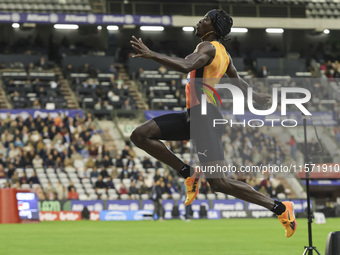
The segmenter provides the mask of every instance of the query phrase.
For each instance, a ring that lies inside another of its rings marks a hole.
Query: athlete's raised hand
[[[138,39],[134,36],[132,36],[132,40],[130,41],[131,45],[137,52],[137,54],[131,57],[138,58],[136,57],[148,58],[152,58],[154,53],[143,43],[141,38]]]

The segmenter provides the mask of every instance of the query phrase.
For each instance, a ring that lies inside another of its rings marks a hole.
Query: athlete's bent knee
[[[133,130],[132,134],[130,136],[130,140],[138,147],[140,147],[143,143],[143,141],[145,138],[142,133],[142,131],[141,133],[138,127],[137,128]]]

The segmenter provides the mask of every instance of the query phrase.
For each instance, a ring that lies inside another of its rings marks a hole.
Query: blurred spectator
[[[24,184],[28,184],[28,179],[25,172],[23,172],[21,177],[19,179],[21,185]]]
[[[99,99],[95,105],[94,104],[94,109],[97,110],[101,110],[102,106],[101,108],[101,103]]]
[[[112,102],[119,102],[120,100],[120,99],[119,95],[118,95],[111,90],[107,93],[109,94],[107,95],[109,100]]]
[[[105,166],[102,165],[100,168],[100,175],[101,175],[103,179],[107,177],[109,177],[109,175],[105,167]]]
[[[46,200],[46,197],[41,187],[40,186],[36,189],[36,193],[40,201],[41,200]]]
[[[67,197],[65,195],[66,191],[65,187],[62,185],[60,181],[58,181],[56,189],[57,199],[59,200],[63,200]]]
[[[2,179],[6,178],[6,175],[5,170],[2,164],[0,164],[0,179]]]
[[[129,145],[126,145],[124,149],[122,151],[121,158],[123,159],[127,157],[128,155],[132,157],[132,159],[135,155],[135,154]]]
[[[126,162],[126,166],[129,170],[133,168],[135,165],[135,161],[134,161],[132,156],[128,155],[126,157],[127,161]]]
[[[99,145],[103,144],[102,143],[102,139],[98,132],[95,130],[94,130],[92,135],[90,139],[89,140],[92,144]]]
[[[105,99],[103,106],[104,109],[109,110],[113,110],[113,106],[109,104],[110,103],[106,100]]]
[[[157,181],[153,183],[151,190],[150,196],[153,201],[154,206],[153,217],[154,221],[156,218],[156,213],[158,217],[158,219],[162,220],[164,211],[163,213],[162,199],[161,201],[162,195],[162,189],[160,185],[160,181]]]
[[[106,184],[108,189],[115,189],[115,187],[111,177],[110,176],[108,177],[107,178]]]
[[[135,182],[131,182],[131,183],[128,194],[131,196],[131,199],[136,199],[136,196],[133,195],[136,195],[138,194],[138,191],[135,185]]]
[[[48,200],[55,200],[56,196],[55,193],[55,189],[53,187],[51,182],[49,182],[47,188],[46,186],[45,193],[46,195]]]
[[[128,194],[128,190],[123,182],[121,182],[121,187],[120,185],[119,193],[120,195],[124,194]]]
[[[90,158],[86,161],[85,165],[85,169],[93,169],[96,165],[93,157],[88,157]],[[96,176],[90,176],[93,177],[98,177]]]
[[[91,145],[90,147],[90,151],[89,152],[90,156],[92,156],[97,157],[98,155],[98,147],[94,145]]]
[[[294,161],[296,161],[296,157],[297,145],[296,141],[293,135],[292,135],[289,142],[286,143],[291,147],[291,156]]]
[[[154,177],[154,181],[157,182],[161,177],[160,172],[159,174],[159,170],[156,170]]]
[[[67,188],[68,192],[71,191],[72,188],[76,189],[75,188],[75,187],[72,181],[69,181],[69,186]]]
[[[90,177],[93,178],[97,178],[99,175],[99,171],[98,173],[97,167],[93,167],[93,169],[90,174]]]
[[[33,166],[35,169],[42,168],[43,168],[43,161],[37,153],[32,161]]]
[[[49,67],[47,62],[44,57],[39,58],[41,59],[36,63],[36,66],[44,70],[50,69],[49,68]]]
[[[261,187],[265,187],[263,188],[265,189],[267,194],[270,196],[272,196],[272,192],[273,192],[270,180],[269,179],[268,177],[267,179],[263,179],[260,184]]]
[[[161,65],[158,69],[159,73],[163,74],[167,73],[167,68],[165,66]]]
[[[70,191],[68,193],[68,199],[73,200],[78,200],[79,198],[79,196],[74,187],[72,187]]]
[[[14,173],[16,169],[15,165],[13,163],[9,163],[7,166],[7,177],[10,179]],[[8,161],[10,162],[10,160],[8,157]]]
[[[28,183],[32,185],[33,184],[40,184],[38,177],[37,177],[35,172],[33,170],[32,175],[28,180]]]
[[[120,74],[119,73],[117,80],[116,79],[117,87],[118,89],[122,89],[122,87],[124,83],[123,76]]]
[[[16,182],[15,184],[12,184],[12,187],[19,188],[21,188],[21,186],[20,182]]]
[[[13,103],[14,108],[25,108],[25,101],[26,99],[22,96],[20,95],[18,91],[14,91],[12,95],[11,93],[11,100]]]
[[[81,67],[79,71],[83,72],[84,73],[88,73],[89,75],[90,71],[90,68],[88,63],[86,63],[82,66],[84,67]]]
[[[73,166],[74,164],[73,159],[68,157],[65,157],[64,162],[64,167]]]
[[[110,73],[116,74],[117,73],[117,69],[114,64],[111,64],[108,70],[109,74]]]
[[[48,167],[54,168],[55,164],[55,162],[53,158],[53,155],[51,154],[49,154],[45,162],[44,163],[44,167],[46,168],[50,168]]]
[[[55,167],[57,170],[64,169],[64,164],[60,156],[59,155],[56,159],[55,163]]]
[[[111,178],[114,179],[118,178],[118,172],[117,167],[113,167],[112,170],[111,174]]]
[[[145,182],[143,181],[139,188],[139,194],[148,194],[149,190],[149,189]]]
[[[162,163],[158,160],[157,159],[154,166],[156,170],[160,168],[162,168]]]
[[[17,170],[16,172],[15,170],[11,178],[11,183],[12,185],[18,183],[20,183],[20,179],[19,178]]]
[[[70,64],[69,63],[65,69],[64,68],[63,76],[68,79],[69,79],[71,78],[71,74],[75,71],[72,65]]]
[[[201,182],[200,188],[199,189],[199,193],[202,194],[207,195],[209,191],[208,183],[204,177]]]
[[[104,182],[102,177],[103,176],[99,175],[97,180],[95,184],[95,188],[96,190],[99,189],[106,189],[107,187],[106,183]]]
[[[122,156],[118,154],[116,157],[115,164],[116,167],[119,168],[123,168],[124,164],[123,166]]]
[[[259,77],[262,78],[266,78],[269,74],[268,69],[267,71],[267,66],[262,66],[262,67],[259,73]]]
[[[20,154],[20,152],[19,148],[17,148],[13,145],[15,144],[11,142],[9,145],[8,153],[8,157],[13,160],[14,158]]]
[[[120,174],[120,179],[122,180],[126,178],[129,178],[130,176],[130,175],[126,166],[124,166],[124,167]]]
[[[113,166],[112,159],[108,156],[110,155],[105,155],[101,163],[105,168],[110,168]]]
[[[129,175],[130,180],[133,181],[138,181],[139,177],[139,173],[136,167],[134,166],[132,169],[132,170]]]
[[[41,109],[41,106],[38,100],[39,99],[35,99],[32,106],[32,109]]]
[[[133,108],[130,104],[130,100],[128,99],[127,98],[124,102],[123,107],[122,105],[122,109],[127,110],[132,110]]]
[[[167,193],[171,196],[172,194],[177,193],[178,193],[178,192],[175,186],[170,183],[167,183],[165,188],[166,192]]]
[[[145,156],[142,162],[143,167],[145,170],[149,168],[153,168],[153,165],[149,157]]]

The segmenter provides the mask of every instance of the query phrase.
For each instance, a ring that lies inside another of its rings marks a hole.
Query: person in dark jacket
[[[151,189],[151,193],[150,195],[154,205],[153,217],[154,221],[156,219],[155,216],[157,213],[158,219],[163,220],[164,210],[163,211],[162,200],[162,188],[160,184],[160,183],[159,179],[158,181],[154,182],[152,187]]]

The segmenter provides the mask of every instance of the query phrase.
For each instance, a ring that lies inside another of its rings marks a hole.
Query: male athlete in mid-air
[[[187,194],[185,205],[189,205],[196,198],[199,188],[201,173],[193,170],[167,148],[160,140],[189,140],[191,136],[195,142],[199,160],[202,165],[208,166],[217,164],[221,166],[225,165],[224,154],[221,138],[223,129],[212,129],[212,120],[217,118],[222,119],[222,115],[207,97],[206,116],[201,116],[201,94],[213,89],[214,84],[218,83],[225,73],[232,83],[241,89],[246,96],[249,86],[238,74],[228,53],[220,41],[230,33],[233,22],[232,18],[223,10],[211,10],[197,23],[195,35],[199,37],[202,42],[198,44],[194,52],[185,58],[170,57],[150,50],[141,40],[132,35],[131,45],[138,53],[134,56],[154,60],[161,64],[183,73],[190,73],[190,81],[186,86],[187,112],[167,114],[150,120],[136,128],[131,135],[131,141],[137,146],[159,160],[173,168],[184,178],[187,189]],[[240,199],[263,206],[277,215],[285,230],[286,237],[292,236],[296,229],[296,222],[294,214],[294,204],[290,202],[281,202],[273,200],[254,189],[246,183],[226,177],[224,173],[205,173],[205,177],[214,191],[229,194]],[[253,92],[253,98],[256,103],[263,105],[269,101],[269,96],[259,93]],[[206,80],[207,86],[202,90],[202,85]],[[199,85],[198,79],[205,81]],[[189,125],[192,125],[191,133]],[[214,81],[209,83],[210,79]]]

